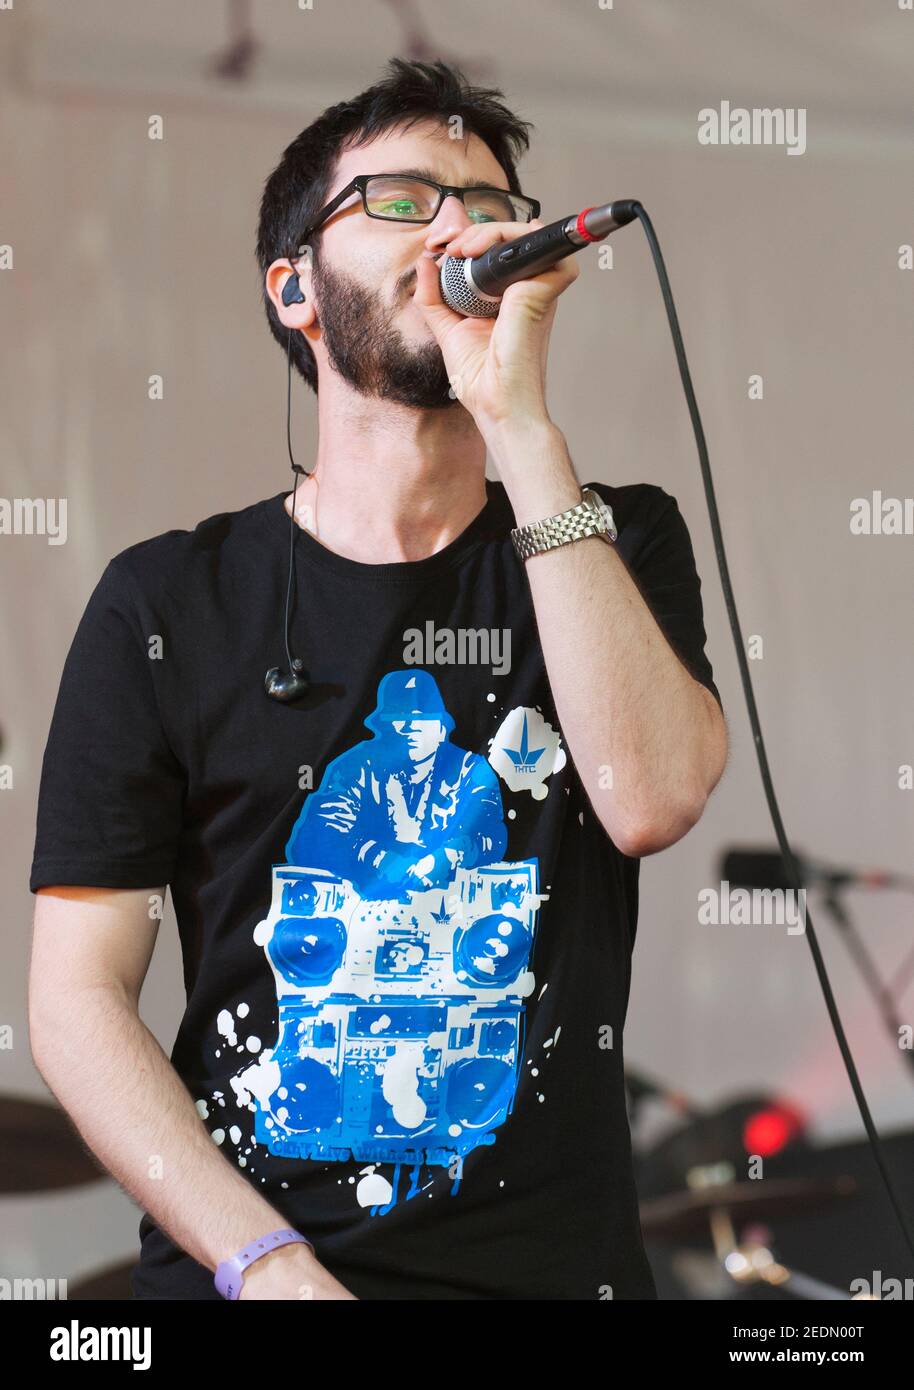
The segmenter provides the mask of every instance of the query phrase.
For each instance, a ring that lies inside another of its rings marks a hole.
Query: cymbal
[[[0,1096],[0,1194],[6,1195],[65,1189],[98,1181],[108,1175],[88,1152],[66,1113],[52,1102],[12,1096]]]
[[[666,1194],[643,1201],[640,1207],[642,1232],[645,1239],[678,1243],[695,1236],[708,1236],[710,1212],[723,1209],[727,1211],[735,1222],[772,1221],[779,1217],[822,1206],[856,1194],[857,1181],[849,1175],[830,1178],[804,1179],[769,1179],[716,1185]]]

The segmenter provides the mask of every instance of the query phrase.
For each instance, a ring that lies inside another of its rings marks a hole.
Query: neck
[[[423,559],[446,546],[465,530],[486,504],[485,443],[469,413],[460,404],[440,411],[412,408],[357,394],[332,377],[321,382],[318,411],[319,441],[312,477],[299,481],[296,497],[296,521],[335,553],[365,563],[393,563]]]

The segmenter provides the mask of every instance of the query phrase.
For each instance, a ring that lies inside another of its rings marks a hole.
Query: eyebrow
[[[381,174],[389,174],[426,179],[441,185],[444,181],[439,178],[436,171],[427,167],[414,167],[395,170],[377,171]],[[460,182],[455,186],[464,189],[480,187],[493,188],[500,192],[509,193],[511,190],[498,188],[494,185],[485,182],[479,183],[474,180]]]

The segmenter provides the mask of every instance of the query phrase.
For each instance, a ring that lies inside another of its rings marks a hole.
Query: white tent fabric
[[[793,846],[838,864],[909,868],[914,837],[914,792],[899,789],[899,766],[913,762],[912,536],[852,536],[848,512],[855,497],[910,495],[912,271],[899,268],[899,248],[914,240],[910,122],[914,14],[890,0],[653,3],[427,3],[407,8],[439,54],[496,86],[536,128],[522,183],[542,200],[544,220],[616,197],[639,197],[652,215],[667,260],[706,430],[743,630],[764,639],[764,658],[750,663],[777,790]],[[0,276],[5,331],[0,426],[4,497],[67,498],[68,542],[0,535],[0,723],[15,784],[0,796],[5,905],[0,1015],[15,1031],[4,1087],[36,1095],[44,1090],[27,1051],[25,993],[31,901],[27,885],[40,761],[64,654],[88,596],[109,557],[135,541],[274,493],[286,484],[283,361],[263,322],[252,248],[261,185],[289,140],[328,104],[363,89],[406,44],[402,7],[366,0],[252,7],[260,52],[245,84],[212,77],[212,59],[226,38],[222,5],[43,3],[0,15],[2,241],[14,261]],[[703,584],[710,653],[730,723],[731,763],[698,828],[671,850],[642,862],[642,904],[625,1049],[628,1060],[709,1104],[737,1091],[768,1089],[801,1105],[821,1138],[862,1132],[803,937],[778,929],[699,926],[697,893],[719,882],[718,854],[724,844],[773,842],[714,559],[694,444],[649,252],[637,225],[614,237],[612,270],[585,253],[580,278],[560,307],[551,352],[550,407],[584,479],[656,482],[676,496],[690,526]],[[843,1017],[877,1123],[885,1130],[911,1123],[911,1079],[841,941],[809,897]],[[721,105],[805,109],[808,148],[699,145],[699,111]],[[850,892],[846,901],[885,977],[914,945],[910,898]],[[167,917],[143,1000],[144,1015],[168,1049],[180,1014],[182,989],[173,918]],[[297,455],[307,466],[315,435],[314,399],[300,389],[295,400]],[[135,1226],[128,1210],[111,1251],[128,1250]],[[163,374],[164,400],[148,400],[148,377]],[[901,1020],[914,1021],[914,985],[900,1001]],[[161,114],[166,138],[148,140],[147,120]],[[763,375],[764,399],[749,399],[750,375]],[[27,1242],[24,1210],[11,1237]]]

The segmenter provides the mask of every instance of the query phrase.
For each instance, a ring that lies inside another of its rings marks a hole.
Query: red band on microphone
[[[593,210],[593,207],[587,207],[578,214],[576,225],[576,229],[580,235],[584,237],[587,241],[594,242],[602,240],[602,237],[593,235],[589,233],[584,225],[584,219],[587,213]]]

